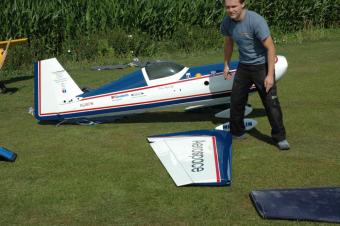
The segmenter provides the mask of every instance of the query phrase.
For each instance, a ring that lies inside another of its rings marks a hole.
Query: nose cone
[[[277,60],[275,64],[275,80],[277,81],[281,79],[286,72],[288,68],[288,63],[285,57],[283,56],[277,56]]]

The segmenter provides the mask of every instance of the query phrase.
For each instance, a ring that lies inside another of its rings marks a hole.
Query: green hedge
[[[136,40],[140,42],[147,42],[142,45],[151,45],[149,40],[156,41],[178,39],[178,46],[186,46],[186,42],[191,43],[192,36],[186,41],[186,33],[178,34],[182,31],[194,32],[198,30],[204,33],[206,27],[209,34],[212,30],[217,32],[220,22],[225,14],[223,6],[219,0],[103,0],[99,1],[91,0],[55,0],[51,1],[39,0],[1,0],[0,5],[0,16],[1,20],[0,33],[0,38],[5,39],[11,37],[28,37],[31,41],[30,45],[36,57],[42,52],[58,55],[71,45],[78,45],[89,40],[104,39],[102,46],[107,46],[106,50],[97,50],[104,52],[115,46],[110,46],[110,40],[106,40],[114,31],[137,35],[141,32],[143,40]],[[340,0],[300,0],[296,1],[278,0],[247,0],[248,8],[257,11],[267,19],[272,28],[283,33],[297,31],[311,25],[324,28],[339,25]],[[152,48],[149,52],[155,52]]]

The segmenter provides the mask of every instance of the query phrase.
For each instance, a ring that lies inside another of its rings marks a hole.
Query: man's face
[[[245,4],[243,2],[241,5],[240,0],[225,0],[225,8],[227,13],[230,18],[237,21],[241,20],[241,16],[244,9]]]

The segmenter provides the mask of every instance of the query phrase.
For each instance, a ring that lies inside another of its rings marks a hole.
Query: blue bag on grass
[[[14,162],[17,156],[17,154],[5,148],[0,146],[0,160],[1,158],[7,161]]]

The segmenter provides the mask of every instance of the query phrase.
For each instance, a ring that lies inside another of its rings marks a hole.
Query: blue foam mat
[[[0,159],[2,159],[6,161],[14,162],[16,160],[17,154],[5,148],[0,146]]]
[[[312,188],[290,189],[257,190],[250,193],[250,197],[257,211],[263,218],[272,219],[279,219],[311,221],[319,221],[340,223],[340,187],[327,187],[323,188]]]

